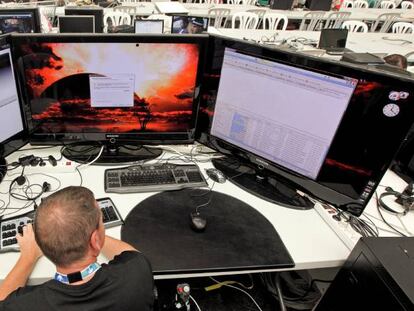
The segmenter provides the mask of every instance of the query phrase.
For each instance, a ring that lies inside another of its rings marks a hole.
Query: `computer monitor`
[[[209,46],[210,51],[205,76],[210,77],[201,95],[206,99],[201,108],[200,126],[206,117],[213,116],[206,135],[201,136],[203,142],[208,142],[211,146],[228,155],[227,159],[215,161],[215,165],[227,175],[229,180],[249,191],[269,200],[290,206],[295,205],[302,207],[309,203],[296,193],[297,189],[316,198],[357,215],[361,213],[370,199],[413,122],[414,108],[414,80],[404,76],[393,75],[349,64],[297,54],[284,50],[272,49],[234,40],[213,36]]]
[[[162,20],[144,20],[138,19],[136,20],[135,21],[135,33],[138,34],[161,34],[163,33],[164,21]]]
[[[0,34],[5,34],[13,32],[24,33],[36,33],[41,32],[39,13],[37,8],[0,8]]]
[[[307,0],[306,2],[306,6],[309,10],[316,11],[330,11],[331,9],[332,4],[332,0]]]
[[[64,156],[79,161],[91,161],[99,152],[102,145],[105,149],[98,162],[105,163],[119,163],[132,162],[158,156],[162,152],[156,148],[142,149],[141,145],[175,144],[190,143],[194,141],[194,137],[199,99],[199,86],[202,73],[205,47],[208,37],[204,35],[190,36],[176,36],[149,35],[141,36],[124,34],[120,36],[53,35],[13,35],[14,56],[21,76],[22,90],[26,97],[28,126],[31,143],[49,144],[60,143],[87,144],[78,148],[66,147]]]
[[[271,0],[270,3],[270,8],[276,10],[291,10],[293,5],[294,0]]]
[[[73,16],[58,16],[59,33],[95,33],[95,25],[94,16],[81,15],[77,16],[73,15]]]
[[[104,26],[103,19],[104,13],[103,8],[99,7],[89,7],[85,6],[83,7],[66,7],[65,10],[65,15],[73,15],[77,16],[82,15],[93,15],[95,18],[95,32],[98,33],[102,33],[103,31]]]
[[[207,31],[208,27],[209,19],[205,17],[197,17],[185,15],[172,15],[172,27],[171,32],[178,34],[199,34]]]
[[[3,178],[7,170],[6,162],[4,158],[7,155],[4,150],[4,144],[15,137],[15,136],[23,131],[23,121],[20,107],[16,82],[12,65],[11,50],[6,36],[0,36],[0,83],[1,87],[0,96],[0,183]]]

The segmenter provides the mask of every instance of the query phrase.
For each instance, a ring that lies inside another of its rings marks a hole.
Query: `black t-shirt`
[[[96,272],[92,279],[86,283],[79,285],[69,285],[53,280],[48,281],[43,284],[35,286],[28,286],[18,289],[9,295],[6,300],[0,303],[0,311],[19,310],[25,311],[29,310],[84,311],[108,310],[112,311],[131,310],[141,311],[152,310],[153,302],[153,278],[150,264],[147,260],[141,253],[133,251],[125,251],[107,264],[103,264],[101,269]]]

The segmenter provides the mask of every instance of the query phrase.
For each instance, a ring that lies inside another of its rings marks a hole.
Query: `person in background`
[[[391,54],[389,55],[388,55],[383,58],[386,63],[390,65],[392,65],[405,70],[407,69],[407,59],[403,55],[397,54]]]
[[[200,18],[196,17],[194,18],[190,18],[186,27],[182,29],[179,33],[184,34],[198,34],[203,32],[204,26],[204,22],[203,18]]]
[[[106,236],[101,212],[92,192],[88,188],[71,186],[56,192],[45,199],[37,209],[33,228],[31,224],[23,228],[23,235],[17,235],[20,248],[20,257],[12,270],[0,286],[0,310],[57,310],[61,311],[82,310],[111,310],[124,311],[137,310],[144,311],[152,309],[154,299],[153,294],[154,283],[150,264],[143,254],[138,251],[132,246],[122,241]],[[56,265],[56,273],[54,278],[40,285],[32,286],[24,286],[42,253]],[[97,257],[101,253],[111,261],[107,264],[98,264]]]

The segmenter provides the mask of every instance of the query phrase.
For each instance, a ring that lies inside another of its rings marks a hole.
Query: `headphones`
[[[386,187],[385,192],[380,195],[378,199],[379,205],[385,210],[393,214],[398,215],[406,215],[410,210],[414,210],[414,196],[404,193],[405,192],[402,193],[395,191],[390,187]],[[396,197],[396,201],[402,205],[405,211],[401,212],[397,211],[391,208],[384,202],[384,198],[388,196],[394,196]]]

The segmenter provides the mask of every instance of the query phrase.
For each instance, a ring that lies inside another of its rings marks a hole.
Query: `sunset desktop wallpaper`
[[[197,44],[182,43],[37,43],[23,44],[18,47],[18,63],[24,77],[31,110],[32,119],[38,123],[37,132],[95,132],[118,133],[149,132],[178,132],[188,130],[191,126],[193,110],[193,100],[196,83],[199,58],[199,48]],[[116,107],[116,98],[113,107],[91,107],[90,76],[109,77],[113,75],[129,75],[134,77],[133,94],[133,105],[128,107]]]

